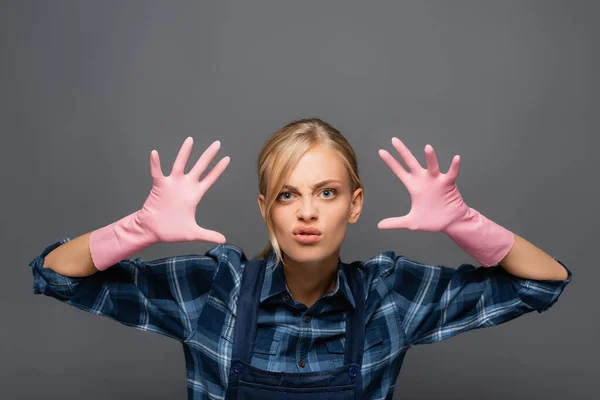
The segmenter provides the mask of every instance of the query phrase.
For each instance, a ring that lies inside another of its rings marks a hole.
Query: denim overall
[[[346,323],[344,366],[316,372],[298,373],[276,372],[259,369],[250,365],[258,317],[260,295],[264,277],[266,264],[264,260],[247,261],[243,275],[238,302],[228,389],[226,396],[227,400],[243,399],[254,400],[362,400],[362,382],[361,371],[364,337],[364,293],[358,269],[352,265],[347,266],[348,282],[355,300],[356,308],[347,310]]]

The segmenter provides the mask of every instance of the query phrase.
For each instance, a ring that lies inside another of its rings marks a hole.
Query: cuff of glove
[[[89,239],[89,247],[92,260],[94,264],[99,271],[103,271],[120,261],[127,258],[154,243],[147,231],[144,230],[137,219],[137,212],[129,215],[118,221],[92,232]]]
[[[514,244],[514,234],[505,228],[488,219],[473,208],[469,208],[467,213],[459,220],[448,226],[445,233],[464,251],[472,257],[483,266],[488,267],[498,264],[508,253]]]

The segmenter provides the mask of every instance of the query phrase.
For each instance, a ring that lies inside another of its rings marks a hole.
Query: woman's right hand
[[[193,138],[188,136],[180,149],[169,176],[165,177],[162,171],[158,152],[154,149],[151,153],[150,162],[153,184],[150,195],[137,215],[138,222],[156,242],[181,242],[198,241],[213,242],[221,245],[226,242],[225,236],[218,232],[205,229],[197,224],[195,216],[197,206],[204,195],[226,168],[230,160],[229,156],[222,158],[203,179],[199,180],[202,174],[214,158],[220,147],[220,141],[213,142],[204,152],[188,174],[183,173],[193,146]]]

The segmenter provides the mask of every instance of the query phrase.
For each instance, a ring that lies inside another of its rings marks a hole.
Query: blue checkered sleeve
[[[523,279],[510,274],[499,265],[488,267],[477,267],[465,263],[456,268],[423,264],[402,256],[394,257],[394,273],[388,276],[388,284],[394,293],[394,302],[405,332],[408,345],[432,343],[440,341],[470,330],[498,325],[535,310],[540,313],[548,309],[557,301],[565,286],[571,281],[572,273],[563,263],[555,258],[568,272],[568,277],[564,280],[537,280]]]
[[[213,281],[214,275],[218,265],[227,255],[222,245],[215,246],[203,255],[185,255],[165,258],[146,262],[139,258],[133,259],[125,259],[105,270],[86,277],[67,277],[43,267],[45,256],[57,247],[73,239],[69,237],[49,246],[29,264],[33,274],[33,293],[46,295],[85,311],[110,318],[126,325],[145,331],[150,331],[183,341],[194,331],[200,313]]]

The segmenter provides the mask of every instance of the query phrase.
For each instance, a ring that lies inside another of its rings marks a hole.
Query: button
[[[311,318],[309,315],[306,315],[304,319],[306,323],[307,322],[310,322]]]
[[[356,367],[352,366],[348,369],[348,375],[352,378],[356,377],[358,372]]]
[[[306,363],[302,360],[301,359],[298,363],[298,365],[302,368],[304,368],[305,364]]]
[[[285,295],[284,299],[285,299],[286,302],[290,301],[290,296],[289,295]]]
[[[240,363],[236,363],[233,368],[235,373],[240,374],[244,371],[244,367]]]

